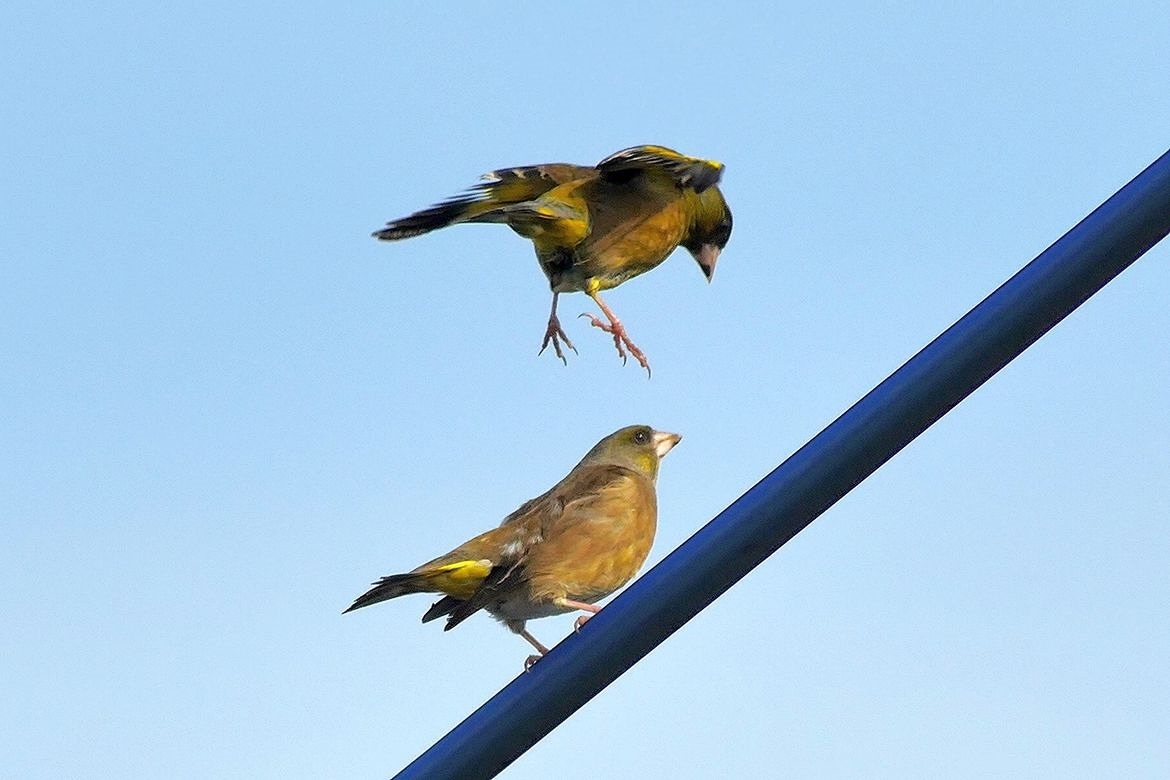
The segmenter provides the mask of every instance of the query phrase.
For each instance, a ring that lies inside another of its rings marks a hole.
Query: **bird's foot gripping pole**
[[[535,663],[548,653],[548,648],[546,647],[529,632],[525,628],[520,628],[517,632],[537,650],[539,654],[528,656],[524,663],[524,671],[529,671]]]
[[[582,610],[588,614],[578,616],[574,622],[574,631],[579,632],[584,624],[594,615],[601,611],[601,607],[594,604],[563,598],[556,602],[559,606]]]
[[[574,631],[579,632],[581,628],[592,616],[600,611],[602,607],[592,604],[563,598],[556,601],[558,606],[586,611],[588,614],[580,616],[574,621]],[[524,664],[524,668],[527,673],[549,650],[524,628],[520,628],[517,632],[535,648],[539,654],[528,656]]]

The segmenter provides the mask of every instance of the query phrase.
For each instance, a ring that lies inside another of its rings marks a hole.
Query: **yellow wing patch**
[[[469,599],[479,587],[493,568],[491,562],[485,559],[483,560],[466,560],[440,566],[425,573],[425,575],[435,590],[462,600]]]

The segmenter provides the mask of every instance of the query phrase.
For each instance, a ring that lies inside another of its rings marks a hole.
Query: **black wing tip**
[[[448,616],[464,601],[449,595],[445,595],[440,600],[431,605],[423,616],[421,622],[425,623],[430,622],[439,618]]]

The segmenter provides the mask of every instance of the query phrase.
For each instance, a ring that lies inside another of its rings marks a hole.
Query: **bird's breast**
[[[544,542],[530,557],[528,587],[535,602],[546,602],[559,597],[591,603],[604,598],[619,589],[634,577],[649,554],[656,531],[656,511],[653,487],[639,491],[622,511],[613,513],[603,519],[580,523]]]

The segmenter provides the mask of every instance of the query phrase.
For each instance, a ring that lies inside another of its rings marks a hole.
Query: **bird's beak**
[[[695,258],[709,283],[712,280],[718,258],[721,251],[719,247],[713,244],[703,244]]]
[[[653,441],[655,452],[660,459],[665,456],[681,439],[680,434],[658,431],[654,431],[653,436]]]

